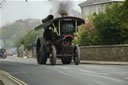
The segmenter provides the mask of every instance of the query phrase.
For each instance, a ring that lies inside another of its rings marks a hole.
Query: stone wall
[[[26,51],[26,54],[27,58],[35,58],[36,56],[36,47],[34,47],[31,49]]]
[[[27,49],[23,51],[18,51],[18,57],[22,57],[21,58],[23,57],[30,58],[35,58],[36,56],[36,47],[32,47],[34,48],[27,50]]]
[[[126,44],[124,45],[112,45],[98,46],[81,46],[81,59],[84,60],[82,59],[87,60],[92,60],[107,61],[128,61],[128,45]]]
[[[82,46],[80,47],[81,53],[81,60],[91,60],[106,61],[128,61],[128,44],[124,44],[126,45],[111,45],[97,46]],[[33,49],[29,50],[28,49],[25,55],[26,56],[28,57],[26,58],[35,58],[36,56],[36,48],[34,47]]]

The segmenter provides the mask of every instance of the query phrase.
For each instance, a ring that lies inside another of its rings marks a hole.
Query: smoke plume
[[[72,4],[70,0],[70,2],[66,1],[64,2],[60,2],[59,6],[58,7],[58,14],[62,15],[60,14],[64,13],[69,14],[69,12],[72,8]]]
[[[56,17],[60,17],[61,14],[66,13],[68,15],[70,15],[70,11],[71,11],[73,6],[73,2],[69,0],[61,0],[55,1],[57,0],[51,0],[52,6],[53,4],[51,11],[50,9],[50,14],[52,14]]]

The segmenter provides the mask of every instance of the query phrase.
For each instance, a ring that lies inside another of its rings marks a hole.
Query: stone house
[[[79,4],[79,5],[81,8],[82,14],[82,18],[88,18],[86,17],[92,14],[95,13],[99,14],[97,13],[104,11],[106,7],[107,6],[108,6],[113,3],[120,3],[124,1],[125,0],[86,0],[88,1],[84,1],[84,2]]]

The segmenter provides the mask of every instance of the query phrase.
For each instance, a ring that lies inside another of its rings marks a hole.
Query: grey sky
[[[6,0],[6,2],[2,4],[2,8],[0,9],[1,11],[1,25],[3,25],[14,22],[15,20],[22,19],[33,18],[37,19],[41,19],[45,17],[49,14],[50,9],[52,8],[52,4],[51,4],[50,0],[48,1],[49,0],[28,0],[28,2],[25,2],[25,0]],[[74,10],[80,11],[80,7],[77,5],[81,2],[86,0],[72,0],[74,4],[73,9],[76,9]],[[51,1],[55,1],[53,0],[51,0]]]

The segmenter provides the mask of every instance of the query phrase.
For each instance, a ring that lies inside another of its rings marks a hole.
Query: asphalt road
[[[44,65],[37,65],[36,60],[32,59],[0,59],[0,70],[3,70],[10,73],[10,74],[23,81],[29,85],[128,85],[128,66],[118,65],[95,65],[83,64],[77,65],[77,66],[73,64],[67,65],[63,65],[59,62],[56,63],[58,64],[54,66],[48,65],[50,64]]]

